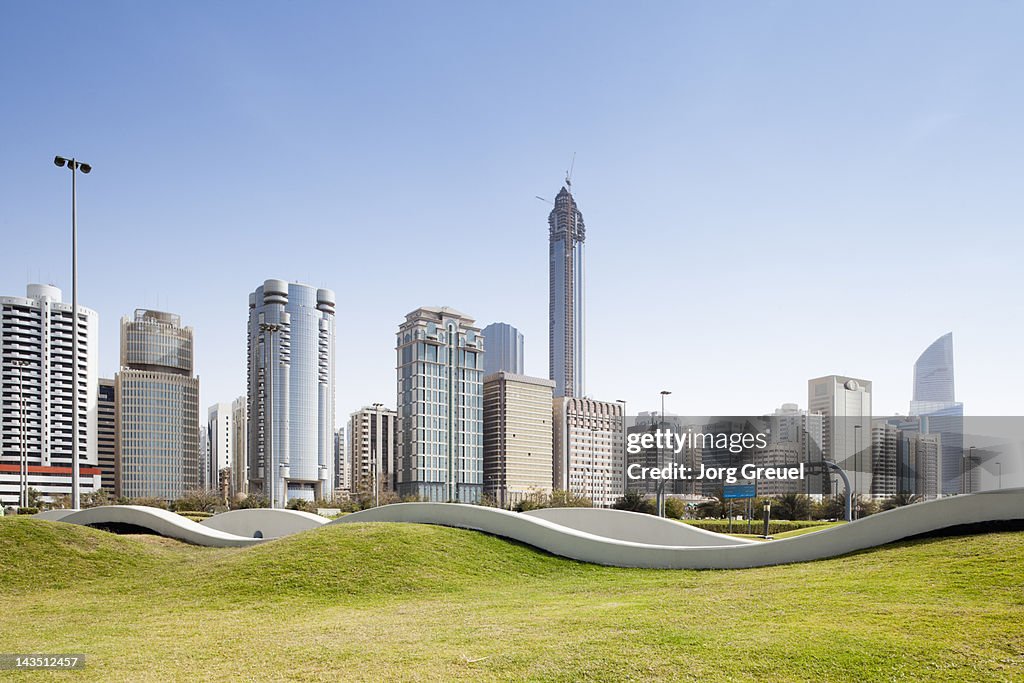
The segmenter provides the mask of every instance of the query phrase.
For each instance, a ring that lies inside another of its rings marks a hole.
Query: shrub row
[[[769,524],[769,535],[773,535],[805,528],[819,526],[827,522],[821,521],[798,520],[794,521],[784,520],[771,520]],[[729,519],[698,519],[696,520],[683,520],[687,523],[699,528],[720,533],[728,533]],[[733,520],[732,533],[746,533],[747,527],[747,520]],[[756,534],[762,534],[764,525],[762,519],[752,519],[751,524],[751,531]]]

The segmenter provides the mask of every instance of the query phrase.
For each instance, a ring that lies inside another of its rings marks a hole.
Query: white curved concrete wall
[[[214,515],[200,522],[202,526],[239,536],[254,537],[258,530],[263,538],[276,538],[320,527],[329,520],[318,515],[302,511],[266,508],[268,509],[245,509],[230,511]]]
[[[36,513],[32,518],[50,521],[60,521],[66,516],[75,512],[73,509],[53,509]]]
[[[486,507],[443,503],[410,503],[389,505],[357,512],[329,523],[333,524],[378,521],[427,523],[478,530],[519,541],[564,557],[598,564],[627,567],[696,569],[746,568],[822,559],[884,544],[915,535],[958,525],[992,521],[1024,519],[1024,488],[960,496],[907,506],[818,532],[783,540],[715,547],[688,547],[647,544],[610,539],[558,525],[543,519]]]
[[[611,539],[649,544],[695,547],[700,546],[729,546],[756,543],[760,542],[716,533],[677,521],[629,511],[597,508],[545,508],[521,513],[527,516],[542,519],[579,531]]]
[[[60,518],[62,522],[84,525],[107,524],[126,524],[141,527],[160,535],[181,540],[198,545],[216,547],[230,547],[247,546],[262,542],[262,539],[241,536],[206,527],[170,511],[144,506],[101,506],[74,511]]]

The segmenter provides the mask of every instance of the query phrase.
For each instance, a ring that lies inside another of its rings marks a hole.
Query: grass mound
[[[252,547],[225,552],[209,563],[192,587],[244,601],[271,591],[280,596],[304,596],[314,592],[324,597],[417,594],[460,591],[482,583],[500,583],[515,579],[551,577],[567,571],[587,572],[588,566],[552,556],[523,545],[479,533],[437,526],[387,523],[365,523],[327,526]]]
[[[178,554],[156,544],[140,543],[133,539],[77,525],[48,522],[22,516],[0,517],[0,590],[14,591],[31,589],[66,588],[86,582],[147,571],[169,558],[167,553]]]
[[[74,652],[87,654],[87,668],[74,676],[82,681],[393,680],[587,680],[1024,681],[1024,532],[1009,532],[915,540],[818,562],[744,570],[704,571],[618,569],[574,562],[476,532],[423,525],[373,523],[331,526],[248,548],[212,550],[148,536],[121,537],[77,526],[21,518],[0,520],[0,652]]]

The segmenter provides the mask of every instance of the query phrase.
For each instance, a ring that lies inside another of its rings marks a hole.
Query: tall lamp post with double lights
[[[57,167],[66,167],[71,171],[72,183],[72,368],[71,372],[72,394],[72,509],[80,509],[79,435],[78,431],[79,402],[78,379],[78,364],[79,330],[77,286],[78,281],[77,266],[77,193],[76,186],[77,170],[87,175],[92,169],[91,165],[74,159],[56,156],[53,161]]]

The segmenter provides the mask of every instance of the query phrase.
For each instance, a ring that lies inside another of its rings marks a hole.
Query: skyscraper
[[[248,420],[247,416],[248,406],[246,396],[241,396],[232,401],[232,432],[234,437],[232,445],[231,460],[231,469],[232,479],[230,492],[232,496],[248,493],[248,451],[247,447],[248,435]]]
[[[955,401],[953,347],[952,333],[947,333],[936,340],[924,351],[914,364],[913,398],[910,407],[910,416],[921,416],[921,433],[941,435],[940,486],[942,495],[956,494],[964,491],[961,473],[964,467],[963,436],[963,404]]]
[[[849,377],[832,375],[808,380],[808,412],[822,414],[822,455],[825,460],[831,460],[844,470],[850,479],[854,496],[870,495],[872,481],[871,382]]]
[[[48,500],[71,493],[72,475],[72,392],[75,387],[79,393],[79,412],[76,426],[79,443],[80,493],[97,491],[102,482],[97,460],[98,315],[92,310],[79,306],[78,315],[80,338],[77,376],[72,382],[72,307],[61,300],[61,291],[54,286],[30,284],[25,297],[0,297],[0,459],[0,502],[5,505],[18,505],[23,491],[34,487]]]
[[[234,447],[235,433],[233,427],[233,409],[231,403],[220,402],[208,407],[207,434],[208,462],[205,468],[209,475],[207,486],[211,489],[218,489],[222,471],[226,470],[230,472]]]
[[[97,455],[98,465],[102,473],[102,487],[109,495],[114,495],[116,491],[117,452],[115,383],[113,379],[100,378],[98,383],[97,408]]]
[[[337,428],[335,433],[334,452],[334,487],[335,491],[342,491],[349,492],[351,489],[351,466],[349,456],[350,451],[348,443],[347,432],[346,427],[342,426]]]
[[[915,415],[930,411],[930,404],[938,403],[942,407],[955,401],[954,377],[953,341],[951,332],[936,339],[919,357],[914,365],[913,399],[911,405],[911,414]]]
[[[551,493],[553,457],[552,395],[553,381],[506,372],[485,375],[483,389],[484,443],[484,492],[502,507],[512,507],[531,495]]]
[[[553,401],[553,487],[588,497],[596,507],[609,507],[624,494],[624,425],[623,404],[580,398],[556,397]]]
[[[549,378],[555,381],[555,396],[580,397],[585,396],[585,256],[584,251],[585,229],[583,217],[569,189],[564,185],[556,197],[553,210],[549,213],[549,254],[550,260],[549,285]],[[567,178],[567,186],[572,187]]]
[[[396,428],[397,412],[386,408],[382,404],[378,403],[363,408],[351,414],[348,425],[349,435],[349,454],[348,458],[350,469],[348,480],[350,491],[355,494],[371,494],[394,490]]]
[[[524,375],[524,336],[514,327],[505,323],[496,322],[486,326],[482,331],[486,347],[484,358],[484,377],[500,372]]]
[[[408,314],[397,333],[397,395],[398,421],[396,474],[398,494],[402,497],[413,496],[427,501],[475,503],[481,499],[483,480],[483,437],[482,392],[484,341],[473,319],[451,308],[423,307]]]
[[[333,488],[335,295],[330,289],[319,289],[303,284],[270,279],[249,295],[248,348],[248,415],[249,483],[250,493],[263,493],[274,507],[284,507],[290,498],[311,500],[330,497]]]
[[[119,468],[117,476],[118,494],[127,497],[151,497],[173,501],[200,484],[199,378],[194,375],[194,340],[192,327],[182,327],[180,316],[171,313],[137,309],[133,318],[125,317],[121,319],[121,369],[115,379]]]

